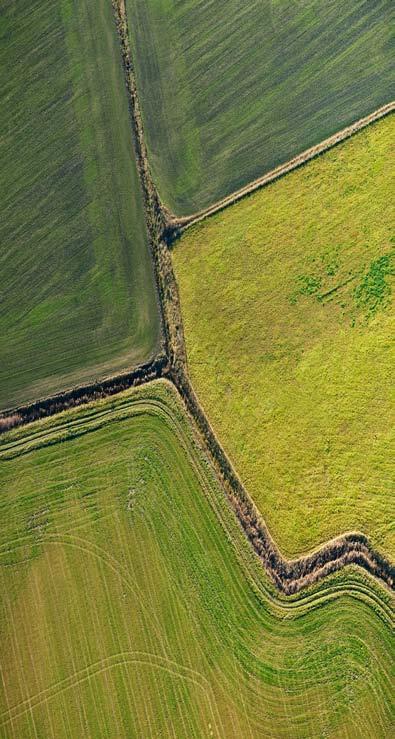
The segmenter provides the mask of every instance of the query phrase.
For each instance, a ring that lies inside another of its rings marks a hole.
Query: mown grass
[[[158,311],[138,177],[136,169],[121,58],[111,6],[107,0],[58,0],[48,3],[31,0],[3,3],[0,45],[0,83],[3,97],[0,136],[2,170],[1,195],[0,256],[1,289],[0,308],[0,408],[9,407],[145,361],[156,351],[160,334]]]
[[[395,552],[392,518],[394,399],[394,316],[391,299],[395,263],[394,241],[391,231],[394,215],[390,157],[395,121],[391,117],[358,134],[355,138],[220,214],[187,231],[174,250],[174,264],[179,286],[191,380],[215,431],[283,551],[292,556],[305,551],[346,530],[359,529],[390,556]]]
[[[127,0],[130,33],[151,167],[162,198],[177,215],[187,214],[206,207],[392,99],[393,87],[391,76],[390,0],[362,3],[358,1],[289,0],[206,2],[194,0]]]
[[[389,616],[390,596],[380,585],[352,570],[338,574],[307,592],[286,600],[277,597],[247,543],[208,464],[195,441],[173,387],[163,381],[9,433],[1,438],[0,586],[1,737],[17,737],[162,737],[272,737],[388,737],[391,719],[390,667],[393,654]]]

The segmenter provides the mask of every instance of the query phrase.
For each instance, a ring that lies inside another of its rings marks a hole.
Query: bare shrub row
[[[166,354],[161,354],[152,361],[123,374],[84,386],[74,388],[47,398],[19,407],[9,414],[5,412],[0,418],[0,434],[5,432],[12,428],[37,420],[92,401],[111,396],[129,388],[142,384],[166,375],[170,369]]]

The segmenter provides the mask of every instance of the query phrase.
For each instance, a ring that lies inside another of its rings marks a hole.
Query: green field
[[[140,187],[135,164],[130,120],[118,41],[110,0],[57,0],[48,3],[37,0],[3,1],[0,29],[0,83],[2,94],[2,113],[0,121],[0,153],[2,165],[0,219],[0,270],[2,278],[0,304],[0,408],[11,407],[146,361],[156,352],[160,339],[160,327],[151,261],[147,241]]]
[[[388,738],[392,703],[390,675],[393,646],[391,639],[390,594],[368,577],[348,568],[297,597],[280,600],[267,580],[191,432],[174,389],[163,380],[108,400],[3,435],[0,444],[1,494],[0,539],[1,588],[0,619],[0,734],[4,739],[26,737],[109,737],[219,737],[304,739],[311,737]]]
[[[262,0],[215,2],[192,0],[126,0],[139,93],[151,168],[162,199],[178,215],[191,213],[209,205],[389,101],[393,98],[390,0],[378,0],[374,2],[306,0]]]
[[[390,232],[394,217],[394,194],[390,154],[395,128],[395,117],[383,120],[299,170],[186,232],[174,249],[174,266],[179,285],[191,381],[210,421],[283,552],[293,557],[344,531],[356,529],[369,535],[375,545],[392,557],[395,552],[393,505],[394,413],[395,355],[392,337],[395,330],[391,288],[395,274],[394,236]]]

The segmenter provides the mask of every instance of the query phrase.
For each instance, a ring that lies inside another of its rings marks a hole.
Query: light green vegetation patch
[[[389,251],[361,269],[350,270],[343,282],[338,280],[339,265],[337,261],[338,250],[328,259],[328,255],[324,254],[315,267],[315,274],[307,275],[298,275],[295,281],[296,287],[290,296],[291,303],[295,304],[300,296],[314,295],[316,300],[321,303],[337,300],[339,291],[342,291],[341,305],[344,316],[348,315],[352,321],[353,326],[358,319],[369,321],[377,312],[390,304],[392,295],[391,280],[395,275],[395,249],[390,247]],[[389,242],[394,243],[395,239],[390,237]],[[353,287],[346,290],[347,286]]]
[[[57,0],[53,2],[17,1],[3,3],[0,31],[0,81],[2,100],[0,127],[0,151],[2,170],[0,197],[0,272],[2,278],[0,304],[0,408],[9,407],[146,361],[155,353],[161,335],[152,266],[147,241],[140,187],[134,159],[132,135],[118,40],[111,5],[108,0]]]
[[[390,594],[372,580],[349,569],[290,600],[279,599],[266,579],[192,434],[174,390],[162,381],[76,411],[72,411],[3,436],[0,443],[1,505],[0,528],[0,668],[0,734],[5,739],[18,738],[153,737],[241,737],[301,738],[312,737],[389,737],[391,714],[390,670],[393,653],[389,616]]]
[[[316,546],[343,531],[357,529],[371,536],[373,543],[391,556],[395,551],[393,521],[394,397],[394,314],[391,310],[394,278],[394,251],[391,229],[394,219],[394,190],[391,175],[391,142],[394,138],[395,118],[384,120],[294,173],[190,230],[178,242],[173,255],[179,285],[191,381],[217,434],[284,553],[292,556]]]
[[[359,0],[261,0],[214,2],[194,0],[126,0],[139,94],[151,167],[163,201],[178,215],[187,214],[208,206],[393,99],[390,0],[363,2]]]

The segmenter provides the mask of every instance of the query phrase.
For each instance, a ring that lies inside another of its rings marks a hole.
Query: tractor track
[[[176,219],[162,205],[150,173],[128,34],[125,0],[111,0],[120,42],[129,106],[136,160],[143,194],[146,222],[160,304],[165,350],[150,362],[125,373],[18,407],[0,414],[0,433],[21,425],[97,399],[113,395],[125,389],[165,377],[176,386],[198,436],[202,441],[241,527],[274,583],[281,592],[288,595],[295,593],[311,585],[329,574],[349,565],[357,565],[394,591],[395,566],[385,557],[373,548],[366,536],[357,532],[348,532],[324,544],[308,555],[289,560],[282,556],[263,519],[235,471],[209,423],[189,380],[178,289],[173,270],[169,244],[182,230],[231,204],[307,162],[395,109],[395,103],[390,103],[257,180],[205,210],[183,219]]]

